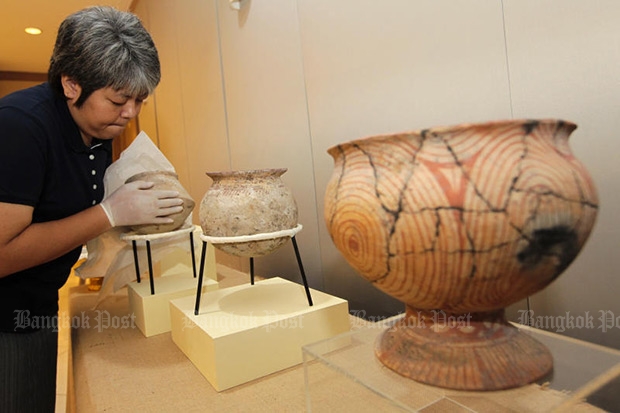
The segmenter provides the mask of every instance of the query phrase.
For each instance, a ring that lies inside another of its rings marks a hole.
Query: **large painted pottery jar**
[[[505,321],[504,308],[542,289],[559,276],[575,258],[591,232],[598,212],[598,199],[591,177],[569,148],[568,137],[577,127],[571,122],[552,120],[515,120],[453,126],[365,138],[337,145],[327,150],[336,163],[326,190],[324,212],[327,227],[337,248],[353,268],[380,290],[406,304],[406,315],[378,339],[375,351],[379,360],[390,369],[417,381],[446,388],[468,390],[497,390],[521,386],[544,377],[552,368],[552,356],[546,347]]]
[[[206,172],[213,181],[212,185],[205,194],[200,205],[200,221],[203,234],[214,239],[213,246],[231,255],[243,257],[258,257],[268,255],[276,250],[289,240],[291,236],[276,236],[280,232],[296,228],[298,223],[298,211],[296,202],[291,191],[280,178],[287,170],[286,168],[240,171]],[[236,242],[235,239],[254,236],[259,234],[268,236],[274,233],[274,237],[253,241]]]
[[[125,183],[141,180],[155,183],[152,189],[161,190],[173,190],[179,192],[179,196],[183,202],[183,211],[169,216],[174,220],[169,224],[148,224],[132,226],[129,228],[137,234],[142,235],[156,234],[168,232],[180,229],[184,226],[185,222],[195,207],[195,202],[186,190],[181,184],[176,173],[170,171],[158,170],[156,171],[149,171],[136,174],[127,179]]]

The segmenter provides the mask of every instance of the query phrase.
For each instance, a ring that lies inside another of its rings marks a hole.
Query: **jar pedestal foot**
[[[534,382],[551,372],[553,365],[552,355],[544,345],[522,332],[506,321],[503,310],[487,313],[451,314],[440,311],[417,310],[407,306],[407,312],[404,318],[383,333],[378,340],[375,351],[378,358],[385,366],[404,376],[423,383],[445,388],[460,390],[500,390],[522,386]]]

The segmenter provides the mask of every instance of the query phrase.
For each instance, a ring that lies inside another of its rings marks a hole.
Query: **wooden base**
[[[550,352],[545,346],[508,323],[504,317],[504,312],[452,315],[437,311],[419,311],[408,307],[406,317],[383,333],[377,344],[375,351],[378,358],[384,365],[404,376],[420,382],[445,388],[461,390],[500,390],[522,386],[540,379],[552,371],[553,360]]]

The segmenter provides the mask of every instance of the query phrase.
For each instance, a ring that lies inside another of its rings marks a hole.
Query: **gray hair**
[[[124,90],[132,96],[145,96],[152,93],[161,79],[160,66],[157,50],[151,37],[136,15],[109,7],[88,7],[69,16],[60,24],[48,73],[48,81],[54,91],[64,97],[64,93],[61,81],[62,74],[68,76],[78,83],[83,90],[76,103],[79,108],[93,92],[104,87],[111,87],[116,90]]]

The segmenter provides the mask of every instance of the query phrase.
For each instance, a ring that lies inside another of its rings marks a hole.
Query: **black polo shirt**
[[[52,221],[75,214],[100,202],[104,193],[103,176],[112,159],[111,141],[94,140],[90,148],[86,146],[63,98],[55,96],[49,85],[46,83],[14,93],[0,99],[0,202],[28,205],[34,207],[32,223]],[[0,278],[0,331],[28,332],[28,324],[35,325],[57,314],[58,308],[58,290],[66,281],[72,267],[79,257],[81,248],[77,248],[69,253],[50,262]],[[51,240],[41,239],[34,248],[45,248]]]

